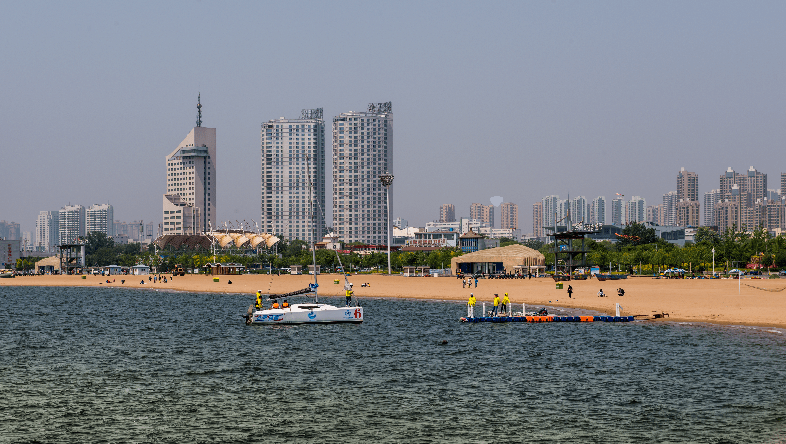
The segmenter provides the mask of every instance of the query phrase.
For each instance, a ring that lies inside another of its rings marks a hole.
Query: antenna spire
[[[199,93],[198,96],[198,100],[197,109],[198,111],[196,125],[197,127],[201,127],[202,119],[201,106],[202,108],[201,101],[201,93]]]

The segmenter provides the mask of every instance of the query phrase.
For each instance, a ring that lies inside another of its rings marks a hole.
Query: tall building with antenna
[[[393,115],[391,102],[369,104],[367,112],[349,111],[333,118],[333,224],[337,234],[342,241],[381,245],[387,244],[388,222],[388,211],[392,211],[393,200],[392,187],[387,187],[390,193],[390,209],[387,204],[386,188],[379,176],[386,174],[393,175]]]
[[[162,234],[197,234],[217,226],[216,219],[216,129],[202,127],[201,94],[198,96],[196,125],[174,151],[166,156],[167,190],[163,197],[163,219]]]
[[[262,172],[261,179],[261,230],[289,239],[300,239],[310,244],[321,241],[325,233],[325,127],[322,108],[302,109],[300,119],[287,119],[283,117],[263,123],[261,131]]]

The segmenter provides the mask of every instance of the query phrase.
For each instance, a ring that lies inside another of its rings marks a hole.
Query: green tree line
[[[716,271],[746,266],[753,258],[765,267],[786,268],[786,236],[771,236],[764,228],[748,233],[731,228],[720,234],[703,226],[698,229],[694,240],[681,247],[656,237],[654,229],[635,223],[624,228],[617,242],[585,240],[588,265],[596,265],[606,270],[610,263],[613,269],[634,272],[651,273],[673,267],[688,269],[699,272],[711,270],[714,248]],[[211,251],[199,249],[157,250],[152,246],[141,252],[139,244],[116,245],[111,238],[100,232],[91,232],[85,237],[87,266],[94,267],[114,264],[129,267],[140,263],[156,267],[159,272],[171,271],[178,263],[188,269],[198,268],[209,262],[238,263],[248,267],[257,263],[263,268],[281,269],[294,265],[309,266],[312,262],[312,255],[305,242],[300,240],[281,240],[274,248],[260,252],[226,252],[218,250],[214,257]],[[387,270],[387,253],[381,252],[361,255],[356,253],[336,253],[331,250],[317,250],[316,261],[323,269],[338,269],[339,259],[346,270],[371,269]],[[446,248],[429,252],[404,252],[396,251],[391,254],[391,267],[399,272],[404,266],[427,266],[431,268],[449,268],[451,259],[462,254],[459,248]],[[547,265],[554,265],[553,244],[530,240],[522,243],[545,254]],[[34,261],[27,259],[17,261],[17,269],[34,267]],[[501,246],[518,243],[511,239],[501,239]]]
[[[587,258],[588,263],[606,269],[611,265],[613,270],[621,270],[631,273],[635,272],[652,273],[674,267],[681,268],[699,273],[712,269],[714,248],[715,271],[720,271],[746,267],[752,260],[760,263],[766,268],[786,268],[786,236],[771,236],[763,227],[749,234],[731,227],[720,234],[706,227],[699,227],[693,242],[688,242],[681,247],[657,237],[653,228],[646,228],[643,224],[633,223],[624,228],[617,242],[586,240]],[[554,265],[553,245],[545,244],[539,250],[546,256],[547,265]]]

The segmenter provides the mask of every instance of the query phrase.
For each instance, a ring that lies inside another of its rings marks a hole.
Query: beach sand
[[[513,304],[527,303],[529,310],[545,305],[593,310],[611,315],[615,314],[615,303],[621,303],[624,315],[644,315],[651,318],[655,313],[668,313],[664,321],[700,322],[786,328],[786,279],[752,279],[680,280],[654,279],[650,277],[631,277],[625,280],[600,282],[593,280],[565,282],[563,290],[557,290],[552,278],[539,278],[528,280],[493,280],[480,279],[476,288],[462,288],[462,281],[453,277],[412,277],[377,275],[355,275],[348,277],[358,298],[408,298],[464,301],[474,292],[480,307],[484,301],[489,309],[495,293],[501,296],[507,291]],[[85,286],[137,288],[199,292],[248,294],[250,304],[257,289],[267,293],[283,293],[305,288],[314,280],[312,275],[259,275],[219,276],[219,282],[213,282],[212,276],[196,275],[176,276],[167,283],[152,283],[144,276],[145,284],[141,285],[142,276],[87,276],[85,280],[80,276],[20,276],[8,279],[0,279],[0,286]],[[337,274],[319,275],[319,294],[327,296],[343,296],[343,277]],[[574,288],[573,298],[569,299],[566,290],[569,283]],[[618,286],[626,289],[623,297],[616,296]],[[596,297],[600,288],[609,296],[604,298]],[[463,309],[457,311],[457,318],[465,313]],[[116,282],[107,284],[106,279]]]

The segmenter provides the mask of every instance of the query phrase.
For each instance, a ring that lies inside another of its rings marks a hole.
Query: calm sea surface
[[[662,323],[461,324],[456,320],[466,312],[461,303],[399,300],[362,300],[367,321],[361,325],[246,326],[240,316],[252,301],[252,295],[198,294],[111,288],[0,288],[0,442],[451,442],[626,443],[631,442],[786,443],[786,336],[779,330]]]

